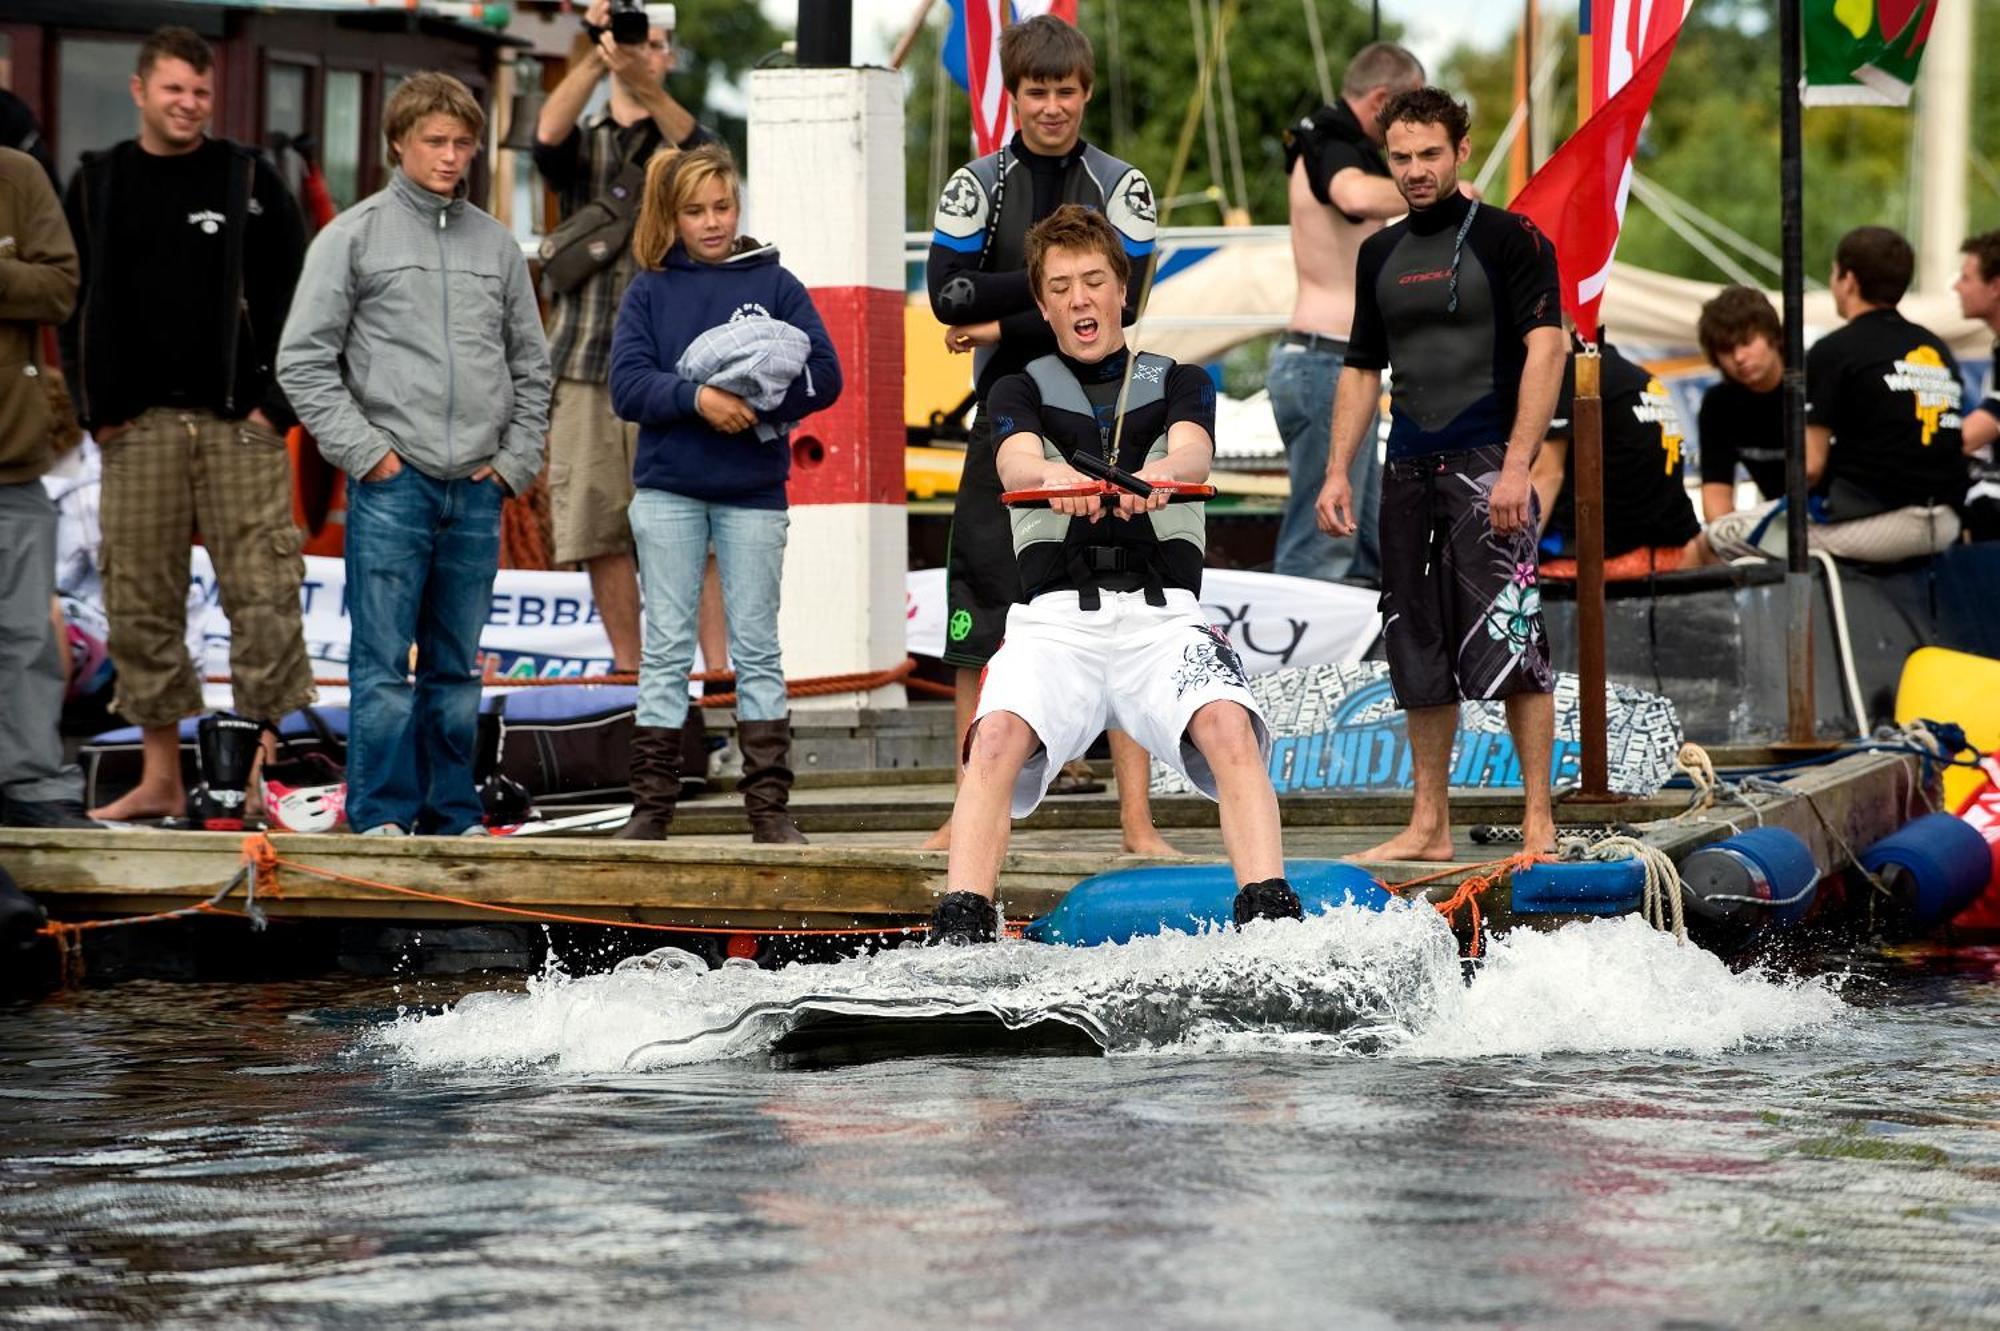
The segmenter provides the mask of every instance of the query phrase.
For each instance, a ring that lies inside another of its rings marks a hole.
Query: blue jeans
[[[790,515],[784,510],[757,509],[702,501],[665,490],[640,488],[629,507],[644,604],[644,632],[636,720],[641,726],[677,728],[684,723],[689,702],[688,678],[695,656],[699,599],[708,550],[713,544],[721,582],[731,662],[736,674],[737,714],[740,720],[779,720],[787,716],[787,698],[779,651],[778,624],[781,579]]]
[[[1382,572],[1378,531],[1380,472],[1375,413],[1371,411],[1363,442],[1349,470],[1358,528],[1355,537],[1332,538],[1319,531],[1315,509],[1328,467],[1333,397],[1343,362],[1344,342],[1324,338],[1312,348],[1281,339],[1273,348],[1266,382],[1276,422],[1286,449],[1291,491],[1282,517],[1272,572],[1331,581],[1346,577],[1378,581]]]
[[[483,812],[473,775],[481,679],[478,640],[489,613],[499,554],[503,489],[496,480],[436,480],[406,463],[393,479],[371,483],[348,480],[345,555],[351,637],[347,818],[356,832],[391,823],[413,833],[456,834],[481,821]],[[418,654],[414,689],[407,680],[409,648],[414,642]]]

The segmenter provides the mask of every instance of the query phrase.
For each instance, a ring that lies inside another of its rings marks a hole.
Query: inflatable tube
[[[1795,834],[1776,826],[1748,830],[1690,853],[1679,864],[1689,929],[1698,942],[1722,952],[1739,949],[1765,933],[1788,928],[1804,917],[1815,899],[1819,870],[1807,844]]]
[[[1611,916],[1627,914],[1640,908],[1646,879],[1644,863],[1634,857],[1622,860],[1541,863],[1516,871],[1512,878],[1512,909],[1519,914],[1573,914]]]
[[[1890,894],[1890,926],[1896,930],[1922,933],[1948,921],[1982,895],[1992,871],[1993,859],[1983,835],[1967,822],[1951,814],[1935,813],[1914,820],[1861,854],[1860,864],[1880,879]]]
[[[1029,923],[1023,936],[1038,942],[1084,946],[1122,942],[1171,930],[1194,932],[1208,925],[1229,926],[1237,885],[1228,865],[1203,865],[1134,867],[1097,875],[1076,885],[1050,913]],[[1366,869],[1339,861],[1291,861],[1286,864],[1286,874],[1308,915],[1338,906],[1352,905],[1380,911],[1397,901]]]

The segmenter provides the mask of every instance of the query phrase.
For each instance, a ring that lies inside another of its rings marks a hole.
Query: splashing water
[[[625,961],[609,973],[577,978],[553,971],[530,981],[524,993],[473,993],[443,1013],[406,1017],[377,1032],[376,1040],[400,1060],[429,1069],[544,1068],[564,1073],[612,1073],[759,1055],[812,1011],[905,1017],[987,1013],[1015,1030],[1050,1019],[1078,1028],[1111,1054],[1293,1051],[1310,1054],[1462,1058],[1614,1049],[1707,1052],[1810,1032],[1833,1022],[1845,1006],[1828,983],[1731,972],[1712,954],[1676,943],[1635,917],[1568,925],[1550,934],[1524,930],[1496,940],[1473,982],[1463,983],[1455,942],[1434,911],[1404,908],[1380,912],[1345,907],[1308,920],[1136,939],[1127,944],[1076,948],[1021,943],[949,950],[906,947],[862,958],[764,971],[745,961],[711,971],[693,955],[669,947]]]

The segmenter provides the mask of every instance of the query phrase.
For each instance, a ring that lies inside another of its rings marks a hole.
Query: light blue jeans
[[[696,651],[699,600],[708,550],[713,545],[721,581],[731,663],[736,673],[737,713],[740,720],[779,720],[787,716],[787,699],[779,649],[778,622],[782,573],[789,521],[788,512],[711,503],[664,490],[640,488],[628,506],[644,601],[644,632],[638,694],[637,724],[676,729],[683,724],[689,704],[688,678]]]
[[[1343,365],[1345,342],[1324,338],[1311,348],[1282,338],[1272,349],[1266,384],[1276,421],[1285,445],[1291,490],[1281,522],[1272,569],[1274,573],[1333,581],[1345,577],[1377,581],[1382,576],[1378,527],[1380,480],[1375,414],[1371,412],[1362,447],[1348,470],[1358,530],[1354,537],[1332,538],[1319,531],[1315,508],[1327,472],[1334,391]]]

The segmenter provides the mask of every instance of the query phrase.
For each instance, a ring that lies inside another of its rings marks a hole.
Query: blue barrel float
[[[1992,854],[1981,832],[1966,821],[1947,813],[1933,813],[1914,820],[1861,853],[1860,864],[1880,881],[1889,894],[1886,911],[1878,911],[1876,918],[1893,932],[1919,934],[1945,924],[1983,893],[1993,868]]]
[[[1511,907],[1516,914],[1550,914],[1612,916],[1633,912],[1641,906],[1646,875],[1644,863],[1635,857],[1625,859],[1542,862],[1515,871],[1511,880]]]
[[[1085,946],[1126,941],[1171,930],[1194,932],[1211,925],[1229,926],[1237,887],[1232,870],[1225,864],[1130,867],[1096,875],[1077,884],[1050,913],[1029,923],[1023,936],[1037,942]],[[1341,861],[1302,860],[1286,862],[1286,875],[1308,915],[1338,906],[1354,905],[1379,912],[1398,900],[1364,869]]]
[[[1819,869],[1807,844],[1793,832],[1775,826],[1747,830],[1692,852],[1677,865],[1684,887],[1684,902],[1690,934],[1702,945],[1723,953],[1739,950],[1765,934],[1791,927],[1806,915],[1816,896]]]

